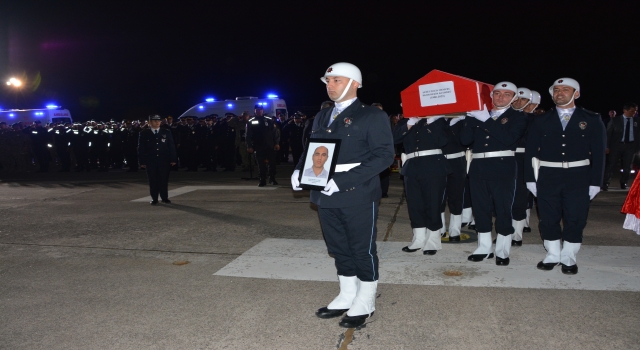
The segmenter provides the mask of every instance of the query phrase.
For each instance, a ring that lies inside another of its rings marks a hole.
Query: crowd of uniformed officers
[[[163,118],[161,127],[170,130],[178,155],[178,162],[171,170],[202,171],[235,171],[237,166],[241,166],[242,171],[257,170],[270,165],[269,180],[275,184],[275,164],[290,162],[288,155],[292,154],[295,165],[302,153],[304,131],[308,116],[298,111],[291,116],[280,115],[276,117],[262,116],[262,106],[256,106],[254,113],[245,112],[238,116],[230,113],[223,116],[213,115],[202,118],[186,117],[175,120],[170,116]],[[60,123],[43,124],[39,121],[28,123],[19,122],[10,125],[0,121],[0,172],[50,172],[54,168],[61,172],[86,172],[93,171],[106,172],[112,169],[125,169],[130,172],[137,172],[140,167],[138,156],[139,133],[149,128],[149,121],[129,120],[118,121],[112,120],[108,122]],[[255,133],[251,145],[247,145],[247,124],[252,117],[266,119],[274,136],[270,140]],[[269,142],[273,157],[269,156],[267,160],[272,164],[266,164],[263,142]],[[261,184],[266,180],[266,173],[260,173]],[[255,156],[248,152],[250,148],[255,149]],[[256,165],[257,158],[263,161]]]

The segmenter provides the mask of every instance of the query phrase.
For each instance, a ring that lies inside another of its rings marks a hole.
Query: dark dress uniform
[[[145,165],[150,187],[150,194],[153,201],[157,202],[159,194],[163,201],[168,201],[168,182],[170,170],[170,163],[177,163],[177,155],[175,145],[170,130],[159,128],[156,133],[151,129],[145,129],[140,134],[138,146],[138,156],[140,165]]]
[[[286,142],[282,142],[282,145],[286,143],[286,147],[290,147],[292,152],[293,160],[293,164],[297,164],[299,161],[303,151],[303,141],[304,123],[295,123],[295,121],[291,121],[291,122],[285,125],[282,130],[282,138],[286,139]]]
[[[247,148],[251,148],[254,150],[259,167],[259,177],[261,185],[265,183],[267,174],[270,182],[275,182],[276,166],[276,155],[275,146],[280,144],[279,130],[276,127],[272,118],[265,116],[255,116],[247,122],[246,144]]]
[[[329,125],[333,108],[328,108],[321,111],[315,117],[311,133],[311,139],[342,139],[337,164],[360,164],[346,172],[336,172],[332,178],[341,191],[328,196],[312,189],[310,195],[311,202],[317,205],[322,229],[329,253],[333,255],[338,274],[342,276],[356,276],[361,281],[378,281],[378,261],[376,243],[378,206],[381,195],[379,173],[393,163],[394,159],[393,137],[385,113],[378,108],[364,105],[357,98]],[[302,171],[304,160],[303,156],[295,169]]]
[[[530,206],[530,199],[531,193],[526,187],[524,175],[525,149],[526,143],[527,131],[525,133],[521,139],[516,143],[516,152],[515,156],[517,164],[517,173],[515,195],[512,210],[512,224],[514,228],[514,234],[512,242],[512,245],[522,246],[522,235],[523,231],[526,226],[527,210]],[[525,113],[526,119],[526,130],[528,129],[535,116],[533,114]]]
[[[40,167],[38,172],[48,172],[49,166],[52,159],[51,155],[48,149],[53,142],[52,140],[52,136],[49,134],[47,129],[41,126],[41,124],[36,124],[38,125],[31,130],[31,135],[33,148],[33,152]]]
[[[539,227],[548,254],[544,261],[539,264],[539,268],[546,270],[541,264],[563,264],[570,267],[574,266],[577,274],[575,256],[583,239],[583,230],[586,225],[590,202],[589,191],[591,186],[601,187],[605,163],[605,128],[599,114],[577,107],[571,116],[564,130],[557,109],[553,108],[544,114],[535,118],[531,125],[527,138],[525,156],[525,178],[527,183],[536,182],[538,211],[540,219]],[[541,162],[538,175],[536,180],[532,163],[534,156]],[[560,253],[560,240],[564,241],[562,251]]]
[[[470,186],[475,223],[478,234],[478,247],[468,259],[472,261],[480,261],[492,257],[491,246],[492,216],[495,211],[496,217],[495,225],[498,236],[496,244],[496,252],[498,256],[496,263],[500,265],[508,265],[508,259],[511,243],[511,236],[514,231],[512,224],[512,207],[514,198],[517,167],[515,156],[517,141],[523,136],[526,126],[526,117],[524,113],[509,108],[494,120],[490,118],[483,122],[473,117],[467,117],[464,122],[464,126],[461,133],[461,143],[467,145],[473,143],[473,159],[470,164],[469,173]]]
[[[447,144],[449,140],[445,130],[447,126],[447,122],[443,117],[428,124],[428,118],[423,118],[409,129],[407,123],[409,119],[401,120],[393,131],[394,143],[403,143],[407,158],[402,167],[400,174],[404,176],[406,196],[411,224],[414,235],[412,244],[402,249],[406,252],[413,252],[423,248],[424,254],[432,255],[441,249],[440,229],[443,225],[440,214],[447,182],[447,175],[451,173],[451,169],[441,149]]]
[[[448,165],[452,171],[447,175],[446,184],[445,199],[442,204],[441,211],[441,217],[444,218],[445,204],[448,204],[450,213],[449,236],[449,241],[459,241],[462,222],[462,212],[465,205],[465,185],[467,181],[467,163],[465,153],[468,147],[462,146],[460,139],[460,134],[464,124],[463,120],[458,121],[452,125],[449,124],[455,119],[451,119],[447,121],[446,134],[448,138],[448,142],[442,149]],[[444,225],[445,221],[442,219]]]

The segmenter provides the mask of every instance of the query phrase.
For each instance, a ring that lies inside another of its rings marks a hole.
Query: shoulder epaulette
[[[600,117],[600,114],[599,113],[588,110],[582,107],[579,107],[580,109],[588,114],[591,114],[589,115]]]
[[[272,120],[272,118],[267,116],[264,116],[265,120],[266,119]]]

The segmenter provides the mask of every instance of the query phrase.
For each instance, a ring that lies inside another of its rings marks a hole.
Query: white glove
[[[456,124],[458,122],[465,119],[465,116],[459,116],[461,117],[452,118],[450,124],[450,126],[452,126]]]
[[[295,170],[292,175],[291,178],[292,189],[295,191],[299,191],[303,189],[301,187],[300,189],[299,175],[300,171],[299,170]]]
[[[487,120],[491,117],[485,103],[483,110],[467,112],[467,116],[473,117],[483,122]]]
[[[601,189],[600,186],[589,186],[589,192],[590,200],[593,200],[595,196],[599,193]]]
[[[439,116],[435,116],[427,118],[427,124],[430,124],[434,122],[439,119],[445,117],[442,115],[437,115]]]
[[[526,182],[526,186],[529,191],[536,197],[537,197],[537,186],[536,182]]]
[[[331,196],[334,193],[339,192],[339,189],[333,179],[331,179],[327,184],[324,189],[321,193],[327,195],[327,196]]]
[[[412,126],[419,122],[420,118],[414,117],[411,118],[410,117],[407,123],[408,126]]]

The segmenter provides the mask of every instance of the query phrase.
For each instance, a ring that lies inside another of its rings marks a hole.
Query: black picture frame
[[[334,175],[341,143],[341,139],[310,139],[306,146],[306,151],[304,155],[304,163],[299,175],[300,187],[304,189],[323,191],[328,182]],[[313,166],[313,155],[319,147],[327,147],[327,158],[322,165],[324,169],[321,173],[316,175]],[[313,177],[309,175],[313,173]]]

